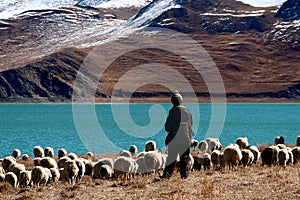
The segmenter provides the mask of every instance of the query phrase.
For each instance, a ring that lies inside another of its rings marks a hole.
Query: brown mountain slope
[[[283,32],[280,28],[285,22],[280,18],[275,17],[274,8],[266,8],[265,11],[232,0],[220,1],[186,0],[181,2],[180,6],[167,11],[153,21],[150,25],[154,27],[158,26],[183,32],[201,44],[212,58],[221,74],[225,88],[226,94],[230,101],[247,102],[251,101],[272,102],[297,102],[300,98],[300,82],[299,51],[297,39],[291,43],[285,36],[289,35],[297,36],[297,25]],[[42,57],[43,52],[30,52],[30,47],[27,51],[22,51],[27,57],[33,53],[40,55],[39,59],[22,60],[22,55],[14,60],[5,60],[9,63],[18,63],[14,66],[9,66],[0,62],[4,71],[0,72],[0,100],[4,102],[68,102],[72,100],[73,89],[76,94],[82,95],[81,87],[85,86],[86,90],[93,92],[92,84],[100,80],[95,96],[99,102],[108,102],[113,94],[119,97],[130,95],[129,91],[121,91],[114,87],[125,73],[134,68],[143,64],[158,63],[170,66],[181,74],[187,79],[201,101],[209,101],[210,94],[205,82],[193,66],[182,58],[175,54],[157,49],[142,49],[127,53],[116,59],[106,70],[102,77],[97,74],[93,74],[84,70],[78,85],[74,89],[74,81],[82,64],[92,49],[58,48],[55,53]],[[4,49],[0,52],[8,52],[13,59],[14,48],[24,48],[22,38],[15,38],[21,44],[13,45],[14,40],[6,39],[24,32],[20,27],[28,28],[27,32],[32,41],[29,45],[33,45],[36,38],[32,36],[30,26],[21,26],[24,20],[30,24],[39,24],[40,20],[48,19],[48,12],[45,17],[42,15],[22,19],[21,22],[15,21],[5,24],[14,28],[5,28],[4,34],[0,36],[5,42],[1,45],[9,50]],[[162,101],[171,93],[165,86],[154,84],[148,84],[138,88],[133,95],[134,102]],[[79,15],[90,20],[99,12],[99,17],[107,16],[111,12],[116,18],[125,19],[132,15],[133,10],[93,11],[86,15],[84,10],[79,10]],[[63,18],[62,23],[69,22],[69,11],[63,10]],[[105,57],[97,57],[95,63],[101,63]],[[188,42],[180,48],[188,50]],[[141,10],[137,17],[142,15],[146,8]],[[59,34],[58,41],[63,41]],[[140,74],[136,76],[145,76],[145,74]],[[42,22],[48,25],[47,21]],[[78,29],[77,25],[74,30]]]
[[[282,99],[297,100],[300,93],[299,86],[300,80],[300,70],[297,57],[299,52],[284,44],[265,44],[261,36],[255,32],[246,34],[192,35],[209,53],[216,64],[222,76],[228,97],[233,98],[240,98],[240,101],[245,101],[269,98],[274,101],[281,101]],[[0,73],[0,93],[2,101],[70,101],[72,96],[73,84],[80,66],[90,49],[65,49],[60,52],[53,54],[41,60],[21,68],[9,70]],[[125,54],[110,65],[101,78],[99,89],[96,95],[98,97],[108,97],[112,95],[114,86],[118,81],[129,69],[140,65],[154,62],[167,64],[177,70],[188,79],[200,98],[202,97],[207,100],[208,95],[208,91],[204,81],[190,64],[181,58],[173,54],[159,50],[151,49],[146,49]],[[136,97],[164,97],[168,95],[169,90],[164,87],[156,85],[147,85],[138,89],[134,95]],[[97,80],[97,77],[92,77],[87,72],[86,80],[82,80],[83,85],[89,84],[89,82]]]

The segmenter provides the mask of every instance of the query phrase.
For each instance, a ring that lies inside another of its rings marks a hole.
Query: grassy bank
[[[165,179],[161,180],[157,178],[157,175],[139,176],[125,183],[114,180],[94,180],[90,177],[84,177],[82,181],[73,186],[69,184],[64,184],[61,182],[52,183],[47,186],[42,186],[39,188],[28,188],[24,189],[18,188],[13,188],[6,183],[0,183],[0,199],[44,199],[78,199],[82,200],[99,199],[200,199],[216,199],[220,200],[231,199],[290,199],[300,199],[300,173],[299,164],[294,165],[290,165],[285,168],[277,166],[268,167],[266,166],[262,167],[259,162],[258,165],[246,168],[241,167],[236,171],[228,171],[228,169],[221,171],[215,171],[212,169],[205,171],[193,171],[187,179],[182,180],[177,172],[171,179]]]

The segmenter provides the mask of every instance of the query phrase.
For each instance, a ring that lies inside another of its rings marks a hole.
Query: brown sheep
[[[62,176],[61,174],[62,180],[63,182],[67,182],[74,185],[79,172],[79,169],[75,161],[76,160],[69,160],[71,161],[66,161],[65,164],[64,168],[62,172]]]
[[[16,188],[18,185],[18,179],[16,175],[12,172],[8,172],[5,176],[5,181],[7,182],[12,186]]]
[[[204,170],[209,169],[210,169],[211,165],[211,155],[208,153],[206,153],[202,155],[202,162],[204,163],[202,163]]]
[[[219,165],[219,159],[220,151],[218,150],[214,150],[211,155],[211,161],[214,168],[214,170],[218,169]]]
[[[31,171],[25,171],[27,170],[23,171],[19,174],[19,185],[22,189],[23,188],[31,185]]]
[[[16,159],[14,157],[8,156],[9,157],[5,157],[2,162],[2,166],[4,170],[6,173],[9,172],[9,168],[11,164],[16,163]]]
[[[18,149],[14,149],[12,153],[12,156],[16,159],[18,159],[21,155],[21,151]]]
[[[296,146],[300,146],[300,136],[297,136],[296,141]]]
[[[56,162],[53,158],[49,157],[44,157],[46,158],[42,158],[40,161],[41,166],[47,168],[56,168],[58,167]]]
[[[36,158],[39,157],[44,157],[44,151],[42,147],[40,146],[35,146],[33,149],[33,153]]]
[[[253,164],[256,164],[260,158],[261,153],[260,152],[258,148],[256,147],[258,146],[250,146],[246,149],[248,149],[253,153],[254,157]]]
[[[156,149],[156,142],[152,140],[148,141],[147,141],[145,145],[145,150],[146,152],[151,151],[157,150]]]
[[[61,149],[59,149],[58,152],[58,159],[63,158],[61,157],[67,156],[67,151],[63,148]]]
[[[37,186],[38,187],[42,184],[43,184],[47,185],[50,181],[52,177],[50,170],[41,166],[36,166],[32,169],[31,178],[33,185]]]
[[[192,147],[194,151],[195,149],[199,144],[199,141],[194,139],[193,139],[191,143],[191,149]]]
[[[241,150],[247,148],[249,146],[248,139],[247,137],[241,137],[236,139],[236,143],[239,147]]]
[[[262,162],[262,166],[266,165],[264,164],[271,166],[273,163],[273,165],[277,165],[278,157],[278,153],[280,149],[276,146],[272,146],[264,148],[261,154]]]
[[[247,149],[244,149],[240,152],[242,153],[242,157],[241,161],[244,167],[250,166],[250,168],[254,160],[254,155],[251,150]]]
[[[287,150],[285,149],[280,149],[280,151],[278,153],[278,164],[281,166],[286,167],[287,163],[289,159],[289,154]]]
[[[293,155],[293,159],[294,157],[293,162],[294,164],[298,163],[300,159],[300,147],[296,146],[297,147],[293,147],[291,151]]]
[[[54,149],[51,147],[47,147],[44,149],[44,153],[45,157],[49,157],[54,158]]]
[[[274,141],[275,145],[282,144],[284,144],[284,137],[280,136],[277,136]]]

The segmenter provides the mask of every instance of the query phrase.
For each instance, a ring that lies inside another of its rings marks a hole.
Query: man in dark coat
[[[181,105],[182,103],[182,96],[178,93],[180,92],[176,92],[172,95],[171,100],[173,106],[169,112],[169,114],[165,123],[165,129],[168,133],[165,142],[168,148],[168,156],[166,162],[166,166],[164,172],[164,174],[160,177],[167,178],[172,176],[178,155],[180,156],[180,170],[181,178],[186,178],[189,176],[190,168],[189,163],[190,145],[194,134],[192,130],[192,116],[190,112],[186,107]]]

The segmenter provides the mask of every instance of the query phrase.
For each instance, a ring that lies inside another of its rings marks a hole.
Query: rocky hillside
[[[281,18],[285,21],[299,20],[300,18],[300,1],[298,0],[287,0],[278,11],[276,15],[276,16]]]
[[[229,101],[258,101],[262,102],[295,101],[300,100],[299,35],[299,1],[288,0],[277,12],[277,8],[255,8],[237,1],[231,0],[182,0],[177,2],[177,6],[165,12],[151,22],[148,26],[168,28],[185,33],[201,44],[209,53],[216,64],[222,76]],[[71,100],[73,91],[77,91],[73,84],[80,66],[91,49],[65,48],[29,63],[25,61],[0,72],[0,100],[4,102],[67,102]],[[147,49],[136,52],[132,52],[117,59],[109,68],[101,79],[96,95],[99,101],[104,101],[112,95],[114,86],[120,78],[128,69],[141,64],[156,62],[171,65],[188,79],[201,100],[209,100],[209,94],[205,83],[202,78],[197,75],[189,64],[175,55],[157,50]],[[160,98],[168,96],[170,91],[163,87],[155,85],[146,85],[136,91],[132,96],[144,100],[148,97]],[[1,27],[6,29],[5,33],[16,34],[11,31],[10,26],[19,27],[17,22],[12,23],[2,23]],[[87,73],[81,84],[89,85],[98,78]],[[118,11],[114,10],[114,15],[124,19],[130,16],[125,10]],[[142,15],[147,6],[136,15]],[[104,17],[108,11],[99,11]],[[6,38],[9,36],[0,34],[0,39]],[[121,95],[127,95],[126,91],[122,91]],[[5,40],[4,46],[10,42]]]
[[[155,20],[153,22],[150,26],[156,26],[174,29],[178,31],[189,33],[227,33],[243,32],[251,30],[262,32],[270,29],[272,24],[274,21],[274,14],[270,14],[271,9],[263,10],[260,8],[255,8],[237,1],[227,0],[186,0],[178,2],[178,7],[167,11]]]

